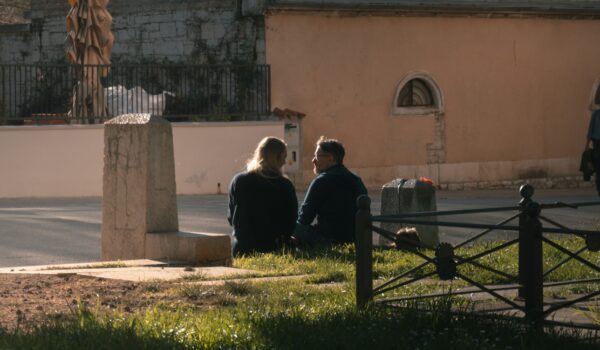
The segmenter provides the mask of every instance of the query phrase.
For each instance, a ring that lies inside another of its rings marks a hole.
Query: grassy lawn
[[[185,281],[166,290],[148,288],[146,293],[172,293],[181,297],[182,302],[173,304],[158,303],[151,310],[129,314],[119,310],[108,313],[99,311],[97,306],[75,305],[71,316],[59,320],[49,320],[29,330],[0,331],[0,349],[313,349],[565,349],[599,349],[600,341],[597,334],[576,332],[564,329],[548,329],[544,332],[531,331],[520,322],[498,318],[487,318],[467,313],[458,315],[450,310],[470,310],[469,302],[460,298],[431,300],[426,302],[407,304],[400,308],[373,306],[364,311],[355,308],[353,247],[345,246],[332,249],[301,252],[285,251],[236,259],[233,266],[258,271],[256,276],[304,275],[300,278],[268,280],[233,280],[217,285],[198,283],[207,278]],[[423,260],[408,253],[389,249],[374,251],[375,284],[420,264]],[[513,274],[517,273],[517,247],[513,247],[480,260],[485,264]],[[572,261],[548,276],[548,280],[565,280],[594,277],[600,274]],[[429,280],[392,292],[393,296],[432,292],[449,284]],[[507,282],[503,278],[479,269],[461,266],[461,272],[487,284]],[[545,246],[546,269],[564,258]],[[485,249],[485,244],[460,249],[457,253],[469,257]],[[202,298],[212,302],[206,307],[199,307],[183,301]],[[561,245],[575,249],[581,244],[581,240],[560,240]],[[600,253],[588,253],[583,256],[600,265]],[[600,325],[600,311],[595,307],[587,312]],[[452,286],[464,286],[459,281],[453,281]],[[583,292],[576,287],[568,292]],[[591,288],[597,291],[598,285],[593,284]]]

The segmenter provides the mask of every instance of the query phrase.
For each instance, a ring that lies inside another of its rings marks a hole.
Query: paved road
[[[53,199],[0,199],[0,267],[86,262],[100,260],[101,198],[55,198]],[[229,233],[230,229],[225,219],[227,202],[227,197],[223,195],[204,195],[202,196],[179,196],[178,201],[180,229],[186,231]],[[513,206],[519,201],[516,191],[465,191],[461,192],[438,192],[438,210],[464,209],[496,206]],[[548,211],[543,214],[571,228],[598,229],[600,225],[600,206],[582,208],[577,210],[566,209]],[[553,190],[539,191],[534,198],[542,203],[559,201],[570,202],[578,202],[599,200],[590,189],[576,189],[572,190]],[[473,230],[440,228],[440,240],[456,243],[479,231]],[[458,217],[453,220],[467,220],[475,222],[497,223],[511,214],[503,212]],[[378,215],[380,208],[380,196],[374,196],[372,212]],[[509,233],[498,233],[496,237],[505,238]],[[300,199],[304,196],[299,194]]]
[[[516,191],[503,191],[441,192],[438,196],[438,210],[472,209],[488,207],[503,207],[517,205],[520,199]],[[600,205],[584,207],[577,209],[566,208],[545,210],[542,215],[567,227],[577,229],[600,230]],[[533,199],[541,203],[554,203],[559,202],[570,203],[600,201],[593,189],[572,189],[564,190],[538,190]],[[449,221],[462,221],[482,223],[492,223],[497,224],[515,214],[509,211],[456,216]],[[461,242],[466,238],[482,231],[458,228],[440,228],[440,240],[455,243]],[[516,233],[510,232],[499,232],[485,237],[493,239],[498,238],[504,239],[516,237]],[[555,227],[549,224],[544,223],[544,227]],[[516,225],[518,221],[509,223]]]

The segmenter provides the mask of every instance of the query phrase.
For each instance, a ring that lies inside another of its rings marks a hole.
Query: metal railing
[[[356,300],[358,308],[364,308],[369,302],[382,303],[402,302],[427,298],[444,297],[476,293],[486,293],[508,305],[511,309],[523,312],[527,321],[539,326],[545,323],[560,323],[547,321],[550,315],[561,309],[566,308],[600,295],[600,289],[577,298],[552,304],[544,302],[544,288],[576,284],[600,283],[600,277],[577,280],[547,282],[544,278],[568,262],[574,260],[600,274],[600,267],[581,256],[584,251],[596,252],[600,251],[600,232],[588,230],[570,229],[542,215],[542,210],[560,208],[577,208],[587,206],[600,206],[600,201],[593,202],[540,204],[532,200],[534,189],[529,184],[520,187],[521,200],[518,206],[460,210],[428,212],[373,216],[370,213],[370,198],[364,195],[357,199],[359,209],[356,216]],[[372,249],[372,231],[394,242],[398,249],[409,247],[408,253],[415,254],[423,259],[423,263],[373,288]],[[428,247],[419,242],[374,226],[373,222],[384,222],[484,229],[480,233],[454,246],[448,243],[441,243],[436,247]],[[450,280],[459,279],[473,286],[471,290],[396,297],[377,298],[383,294],[419,281],[437,276],[441,280]],[[475,255],[466,257],[458,255],[455,250],[487,235],[494,230],[518,231],[518,238],[506,241]],[[496,225],[464,222],[434,221],[419,219],[423,218],[502,211],[518,211]],[[508,248],[518,243],[518,275],[511,274],[480,262],[479,259]],[[485,270],[501,277],[510,284],[488,286],[467,275],[460,267],[467,264]],[[563,247],[552,240],[546,233],[576,236],[583,240],[584,246],[574,252]],[[566,258],[547,270],[543,271],[543,243],[563,254]],[[516,290],[523,303],[502,295],[501,291]],[[427,272],[423,269],[432,265],[435,270]],[[518,226],[508,224],[518,218]],[[433,258],[426,254],[427,250],[434,252]],[[543,221],[555,227],[543,227]]]
[[[161,115],[172,121],[219,120],[259,120],[270,114],[270,67],[266,65],[226,65],[114,64],[110,66],[96,65],[40,64],[0,64],[0,124],[47,123],[53,121],[72,123],[99,123],[118,115],[128,113],[149,113]]]

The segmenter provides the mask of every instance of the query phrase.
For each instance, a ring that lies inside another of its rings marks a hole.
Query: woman
[[[249,160],[246,171],[235,175],[230,184],[228,221],[233,227],[233,255],[240,255],[255,252],[269,252],[277,249],[288,240],[294,229],[297,216],[298,205],[294,187],[290,180],[283,176],[282,167],[285,163],[287,154],[286,145],[282,140],[274,137],[266,137],[260,141],[254,153],[253,158]]]

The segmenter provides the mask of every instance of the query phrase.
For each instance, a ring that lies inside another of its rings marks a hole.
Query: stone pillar
[[[437,207],[435,191],[434,187],[426,183],[413,179],[396,179],[384,185],[382,189],[381,204],[381,215],[392,215],[406,213],[429,211],[436,211]],[[393,223],[381,223],[381,228],[389,231],[395,233],[403,226],[411,227],[414,226],[417,230],[419,238],[422,243],[431,247],[435,247],[439,242],[438,226],[424,225],[413,225],[409,224],[405,225]],[[437,220],[437,217],[430,217],[416,218],[416,220]],[[388,240],[382,239],[381,244]]]
[[[176,196],[175,168],[172,129],[168,121],[160,117],[147,114],[130,114],[117,117],[105,123],[105,140],[103,187],[102,260],[151,259],[164,259],[174,262],[182,262],[196,264],[227,265],[231,264],[231,245],[229,235],[223,234],[188,232],[179,232]]]
[[[146,233],[177,232],[178,226],[172,130],[170,123],[163,118],[146,114],[129,114],[117,117],[105,123],[104,139],[105,143],[104,158],[103,192],[102,247],[102,260],[129,259],[145,259]]]

